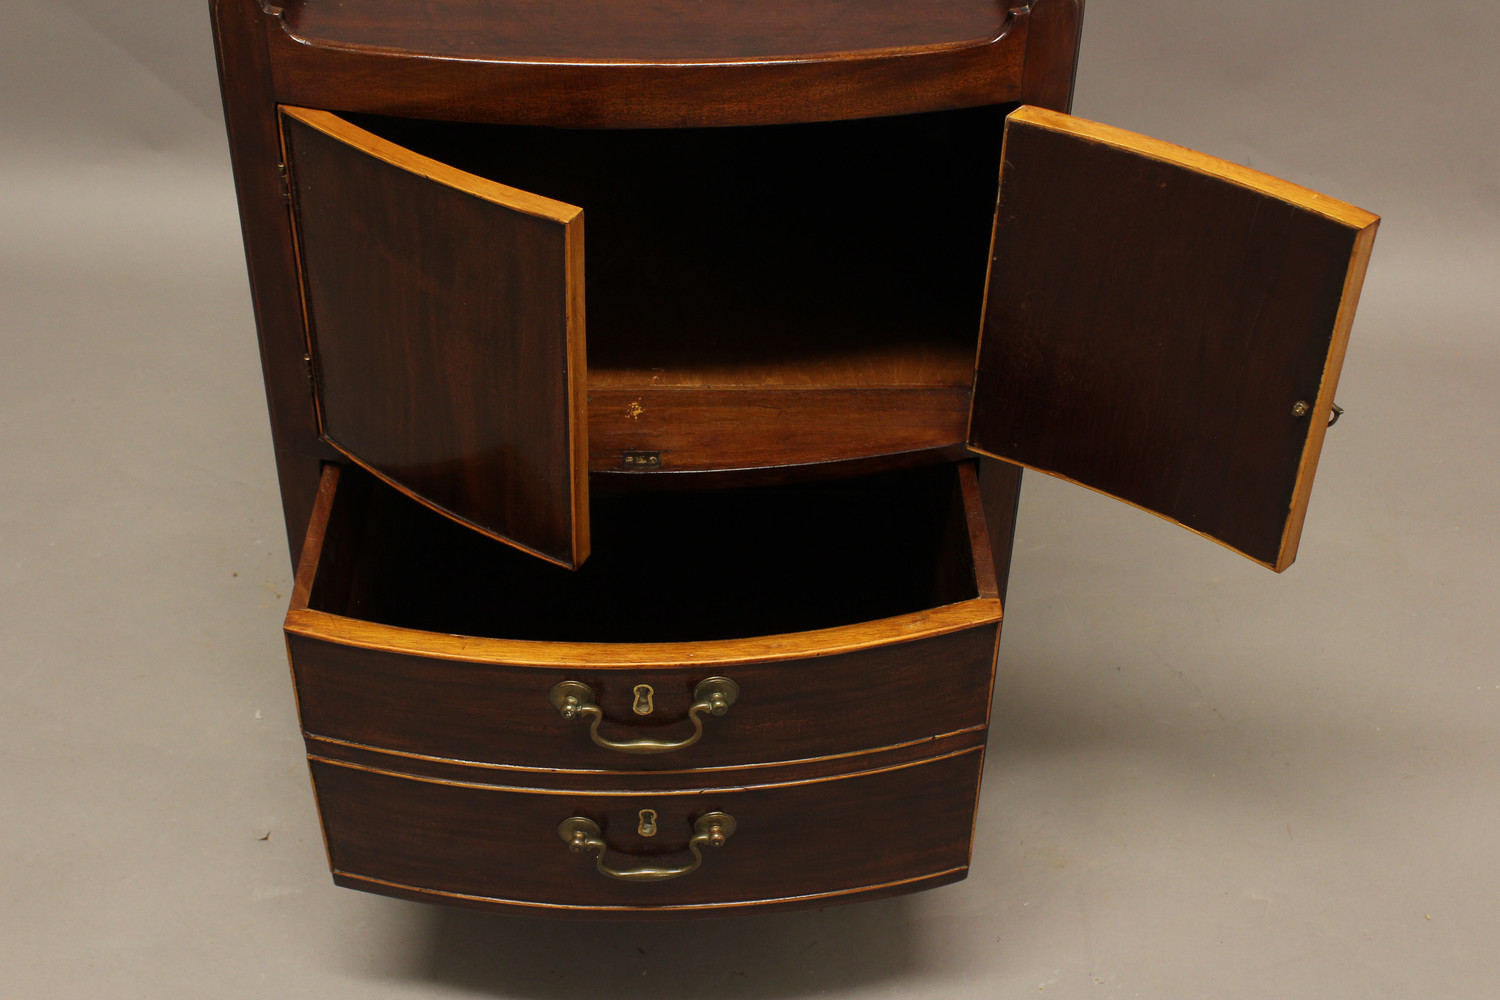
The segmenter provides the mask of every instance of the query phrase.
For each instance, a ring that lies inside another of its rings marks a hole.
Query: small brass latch
[[[660,451],[623,451],[622,456],[622,467],[634,469],[659,468],[661,464]]]
[[[1299,418],[1309,415],[1312,408],[1306,401],[1298,400],[1292,407],[1292,415]],[[1332,427],[1344,413],[1344,409],[1334,402],[1331,408],[1331,416],[1326,426]]]

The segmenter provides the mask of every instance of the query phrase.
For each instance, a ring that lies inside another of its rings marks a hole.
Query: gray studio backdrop
[[[5,2],[0,37],[0,927],[0,995],[20,998],[577,997],[1491,997],[1500,979],[1500,627],[1496,623],[1500,226],[1500,9],[1485,3],[1091,0],[1075,112],[1245,162],[1384,215],[1339,395],[1348,413],[1329,439],[1297,565],[1280,577],[1120,504],[1032,475],[1025,490],[973,873],[967,882],[922,896],[813,913],[654,926],[558,925],[441,910],[333,889],[326,876],[278,632],[289,579],[204,3]]]

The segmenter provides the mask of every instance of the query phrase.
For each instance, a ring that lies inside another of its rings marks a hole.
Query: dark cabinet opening
[[[1004,106],[832,123],[669,130],[582,130],[446,123],[359,115],[350,121],[406,148],[480,176],[581,207],[585,212],[589,387],[744,386],[966,386],[971,382],[997,187]]]

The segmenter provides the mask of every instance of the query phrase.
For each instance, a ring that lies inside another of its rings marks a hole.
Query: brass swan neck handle
[[[557,830],[559,836],[574,853],[594,852],[596,869],[607,877],[630,882],[651,882],[668,880],[689,874],[697,870],[703,862],[702,847],[707,846],[718,847],[723,845],[735,831],[736,823],[731,815],[721,812],[710,812],[698,818],[694,824],[694,832],[687,845],[694,859],[685,865],[674,867],[643,866],[627,869],[617,869],[606,864],[605,856],[608,846],[597,823],[585,817],[573,816],[562,821]]]
[[[585,718],[590,720],[589,734],[593,742],[601,747],[623,753],[640,755],[657,754],[685,748],[699,742],[704,732],[703,720],[706,715],[723,716],[739,697],[739,686],[728,677],[711,677],[698,682],[693,691],[694,701],[687,714],[695,730],[689,735],[677,741],[647,739],[616,741],[602,736],[599,730],[604,717],[591,688],[575,679],[559,682],[549,693],[550,702],[566,720]]]

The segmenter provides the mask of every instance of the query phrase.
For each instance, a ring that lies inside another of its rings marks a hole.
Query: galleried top
[[[502,61],[584,63],[623,61],[653,63],[780,61],[839,55],[914,54],[924,51],[981,46],[1003,35],[1012,17],[1008,4],[994,0],[650,0],[632,3],[619,0],[290,0],[281,6],[285,26],[298,40],[317,45],[358,47],[432,56]]]
[[[887,116],[1019,102],[1063,108],[1070,92],[1081,0],[672,0],[213,0],[222,44],[231,19],[262,35],[277,103],[403,116],[588,128],[646,128],[773,124]]]

